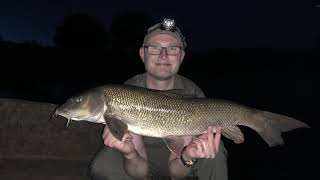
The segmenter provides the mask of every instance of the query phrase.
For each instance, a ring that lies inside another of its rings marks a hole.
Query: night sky
[[[73,13],[84,12],[97,17],[98,21],[105,24],[106,29],[108,29],[113,16],[129,12],[142,12],[152,17],[155,21],[159,21],[164,17],[171,17],[176,19],[179,26],[186,36],[191,48],[198,50],[205,50],[209,48],[239,47],[306,48],[314,47],[320,30],[320,12],[318,0],[218,0],[199,1],[193,2],[165,0],[156,2],[141,0],[143,1],[119,0],[114,1],[106,0],[92,0],[88,1],[80,0],[2,0],[0,4],[0,35],[3,40],[14,41],[36,41],[44,45],[50,46],[54,45],[53,40],[56,26],[61,24],[64,16],[69,15]]]

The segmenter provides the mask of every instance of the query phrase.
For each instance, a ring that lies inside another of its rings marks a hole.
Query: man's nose
[[[165,47],[162,47],[160,54],[160,57],[163,58],[167,58],[168,55]]]

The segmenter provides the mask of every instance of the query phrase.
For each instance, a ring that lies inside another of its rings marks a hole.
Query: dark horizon
[[[261,1],[244,0],[240,2],[231,0],[227,1],[205,1],[195,4],[186,2],[182,4],[178,2],[163,1],[167,9],[159,8],[154,8],[154,4],[147,1],[132,2],[130,1],[110,1],[106,2],[100,1],[81,2],[67,1],[41,1],[33,0],[29,3],[18,3],[15,1],[7,1],[3,2],[0,8],[2,15],[0,18],[0,36],[3,40],[15,42],[33,41],[46,46],[55,46],[54,37],[56,32],[56,28],[62,24],[65,16],[69,16],[78,13],[85,13],[96,18],[98,23],[102,24],[108,32],[114,20],[118,17],[133,14],[142,14],[153,21],[153,23],[161,21],[165,17],[171,17],[175,19],[178,25],[186,37],[190,48],[199,51],[205,51],[214,48],[313,48],[318,46],[320,26],[317,22],[320,17],[320,13],[317,1],[311,0],[275,1],[277,0]],[[146,28],[140,30],[145,34]]]

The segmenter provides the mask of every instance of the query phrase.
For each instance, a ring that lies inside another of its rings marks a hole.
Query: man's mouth
[[[170,66],[172,64],[166,63],[156,63],[157,66]]]

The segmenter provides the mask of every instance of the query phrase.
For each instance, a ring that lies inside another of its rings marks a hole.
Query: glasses
[[[180,46],[171,46],[165,47],[154,45],[145,45],[144,48],[146,48],[149,54],[154,55],[159,55],[164,47],[164,50],[165,48],[167,54],[170,55],[176,55],[180,54],[181,48]]]

